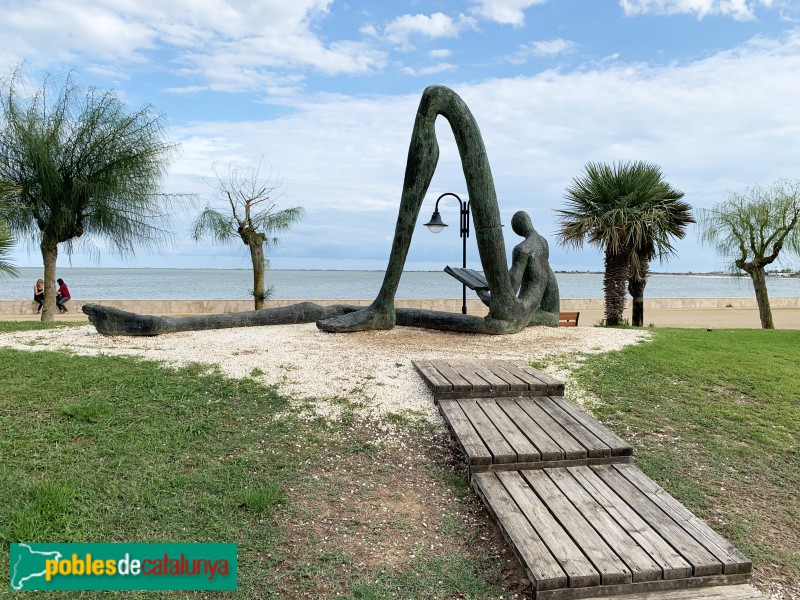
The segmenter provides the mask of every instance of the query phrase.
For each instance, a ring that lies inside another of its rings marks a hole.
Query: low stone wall
[[[95,303],[141,314],[170,315],[203,314],[232,312],[252,310],[253,300],[71,300],[67,305],[70,311],[80,313],[83,303]],[[757,305],[754,297],[739,298],[645,298],[645,309],[664,310],[731,308],[755,309]],[[396,306],[455,312],[461,312],[462,299],[397,299]],[[577,299],[561,299],[561,311],[602,311],[604,307],[603,298]],[[0,315],[36,315],[36,304],[31,300],[0,301]],[[769,298],[772,308],[800,308],[800,297]],[[342,300],[322,299],[313,301],[321,305],[338,304],[369,305],[372,299],[358,299]],[[478,299],[468,299],[467,306],[469,314],[484,315],[488,310]],[[265,303],[267,308],[278,307],[296,303],[303,300],[270,300]]]

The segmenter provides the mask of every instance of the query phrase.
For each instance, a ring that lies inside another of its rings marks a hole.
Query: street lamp
[[[469,211],[470,203],[469,199],[465,202],[460,199],[460,197],[453,193],[444,193],[437,198],[434,211],[430,220],[426,225],[432,233],[439,233],[448,225],[443,222],[438,209],[439,201],[446,196],[452,196],[458,200],[460,209],[460,236],[463,242],[463,254],[462,267],[466,270],[467,239],[469,235],[470,219],[470,213]],[[462,314],[467,314],[466,293],[466,284],[462,283]]]

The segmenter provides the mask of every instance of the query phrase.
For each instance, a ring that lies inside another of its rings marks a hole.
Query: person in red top
[[[63,279],[59,278],[58,277],[57,282],[59,285],[57,292],[56,303],[61,313],[69,312],[65,305],[65,303],[71,298],[69,290],[66,284]]]

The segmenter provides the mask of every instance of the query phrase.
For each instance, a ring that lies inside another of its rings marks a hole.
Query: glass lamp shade
[[[432,232],[437,233],[441,232],[444,228],[448,226],[447,224],[443,223],[439,211],[434,211],[430,221],[424,225]]]

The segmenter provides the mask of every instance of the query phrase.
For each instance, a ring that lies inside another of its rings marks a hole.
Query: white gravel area
[[[328,401],[333,397],[345,397],[360,404],[363,410],[378,418],[387,413],[410,411],[438,420],[430,392],[412,366],[413,359],[474,358],[522,359],[549,363],[548,373],[565,380],[570,365],[576,364],[581,355],[615,350],[651,338],[646,331],[586,327],[572,328],[531,327],[518,334],[505,336],[462,334],[396,326],[393,330],[338,334],[321,332],[312,324],[239,328],[179,333],[152,337],[101,336],[92,326],[58,328],[50,330],[0,334],[0,346],[30,351],[61,349],[84,355],[109,354],[135,356],[177,365],[195,362],[219,366],[224,374],[238,378],[250,375],[267,384],[278,384],[281,390],[295,398],[309,400],[320,413],[334,416],[340,403]]]

